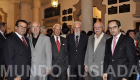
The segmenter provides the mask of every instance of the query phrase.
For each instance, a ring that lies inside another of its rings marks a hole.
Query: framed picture
[[[113,7],[113,6],[110,8],[108,8],[108,14],[117,14],[117,7]]]
[[[130,12],[130,4],[126,4],[119,6],[119,13],[123,13]]]
[[[72,12],[72,8],[69,8],[68,10],[68,14],[71,14]]]
[[[117,3],[117,0],[108,0],[108,5],[115,4]]]
[[[57,5],[59,6],[55,8],[53,7],[47,8],[44,10],[44,14],[45,18],[51,18],[49,17],[59,16],[60,14],[60,5]]]
[[[72,21],[72,15],[69,15],[68,17],[68,21]]]
[[[65,15],[63,18],[62,16],[62,21],[67,21],[67,17]]]
[[[67,10],[63,10],[62,13],[64,15],[68,14],[67,13]]]
[[[119,0],[119,3],[130,1],[131,0]]]

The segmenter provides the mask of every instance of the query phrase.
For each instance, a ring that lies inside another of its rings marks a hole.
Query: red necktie
[[[60,52],[60,44],[58,40],[58,36],[56,41],[58,52]]]
[[[28,46],[23,36],[22,39],[22,40],[26,47],[28,48]]]
[[[114,53],[114,52],[116,45],[116,41],[117,37],[114,37],[113,45],[112,52],[112,56]]]

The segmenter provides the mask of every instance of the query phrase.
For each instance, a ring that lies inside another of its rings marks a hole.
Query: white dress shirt
[[[61,46],[60,37],[61,36],[58,36],[58,40]],[[56,43],[57,39],[55,35],[54,36],[55,41]]]
[[[6,40],[6,37],[5,37],[3,32],[1,30],[0,32],[3,36]]]
[[[19,38],[23,41],[22,38],[23,37],[27,45],[28,45],[25,38],[19,34],[20,33],[15,32]]]
[[[94,53],[96,49],[103,36],[104,35],[103,31],[99,38],[98,39],[96,33],[95,35],[94,38],[95,36],[94,47]]]
[[[116,42],[116,46],[117,44],[117,43],[121,34],[121,32],[115,37],[117,37]],[[111,51],[113,48],[114,37],[113,35],[112,45],[111,46]]]

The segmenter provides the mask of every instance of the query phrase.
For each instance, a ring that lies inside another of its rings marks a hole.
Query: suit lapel
[[[60,41],[61,45],[60,46],[60,53],[61,53],[63,45],[63,41],[62,37],[60,37]]]
[[[82,44],[83,34],[81,32],[80,35],[78,46],[77,48],[81,46]],[[75,46],[76,48],[76,43]]]
[[[35,50],[36,49],[41,46],[41,44],[43,41],[42,42],[43,38],[43,36],[44,35],[40,34],[35,46]]]
[[[93,51],[94,53],[94,48],[95,38],[94,35],[91,41]]]
[[[31,48],[35,49],[33,45],[32,38],[31,36],[29,37],[30,43]]]
[[[75,36],[73,32],[72,37],[72,41],[74,42],[71,42],[75,44],[73,44],[74,46],[74,48],[76,48],[75,41]]]
[[[123,37],[125,37],[121,34],[116,45],[113,56],[115,56],[123,40]]]

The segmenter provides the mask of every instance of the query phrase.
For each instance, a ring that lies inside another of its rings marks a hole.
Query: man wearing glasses
[[[103,32],[104,30],[104,28],[103,23],[99,22],[96,22],[94,25],[94,27],[95,35],[90,36],[88,40],[88,44],[86,52],[85,61],[84,66],[85,64],[85,71],[89,73],[89,80],[103,80],[102,77],[102,71],[103,73],[102,69],[104,58],[105,47],[106,41],[109,37],[110,38],[111,37]],[[95,70],[96,68],[96,72]],[[97,72],[99,73],[96,73]]]
[[[86,48],[87,48],[88,36],[85,34],[81,33],[82,27],[81,22],[77,21],[75,23],[74,21],[73,27],[74,33],[67,36],[68,54],[70,56],[68,56],[70,68],[69,67],[70,73],[70,80],[83,80],[84,70],[84,63]]]
[[[131,73],[134,71],[132,70],[136,67],[133,65],[136,65],[136,55],[134,41],[131,37],[123,35],[122,33],[121,35],[120,28],[121,30],[121,25],[120,21],[116,20],[112,20],[108,23],[108,27],[110,31],[110,32],[112,35],[113,36],[106,41],[106,45],[104,61],[104,66],[103,70],[104,68],[103,80],[129,80],[129,77],[131,77]]]
[[[18,20],[15,25],[16,26],[15,29],[15,33],[13,35],[6,39],[4,47],[4,53],[5,61],[7,69],[7,80],[29,80],[30,74],[29,76],[31,61],[31,52],[28,38],[27,38],[23,35],[27,32],[26,31],[28,25],[26,21],[24,20]]]

